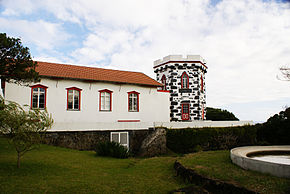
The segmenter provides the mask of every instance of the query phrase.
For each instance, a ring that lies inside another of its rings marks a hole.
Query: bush
[[[276,114],[268,119],[267,122],[262,124],[258,131],[258,140],[262,142],[266,142],[271,145],[289,145],[290,143],[290,108],[288,108],[284,110],[286,111],[282,111],[278,114]]]
[[[127,148],[116,142],[101,142],[97,144],[95,148],[96,154],[98,156],[107,156],[117,158],[128,158],[130,154],[129,155],[129,150]]]
[[[195,152],[201,150],[211,150],[230,149],[239,146],[253,145],[257,143],[256,142],[257,126],[241,126],[237,127],[224,127],[202,128],[198,128],[176,129],[167,129],[166,137],[167,139],[167,147],[173,151],[179,153],[186,153]]]
[[[206,120],[219,121],[232,121],[230,120],[234,121],[237,120],[237,121],[239,120],[233,113],[226,110],[216,108],[206,107]]]

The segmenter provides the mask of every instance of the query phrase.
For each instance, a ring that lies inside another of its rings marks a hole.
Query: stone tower
[[[164,84],[163,88],[159,88],[170,92],[170,121],[181,121],[204,120],[205,118],[206,99],[205,80],[205,73],[207,72],[207,68],[205,60],[199,55],[189,55],[185,58],[182,57],[182,55],[170,55],[161,59],[154,61],[154,71],[156,74],[156,80]]]

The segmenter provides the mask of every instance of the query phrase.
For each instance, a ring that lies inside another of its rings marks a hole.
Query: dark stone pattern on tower
[[[156,80],[160,82],[164,74],[166,78],[166,90],[170,91],[170,121],[182,121],[182,104],[189,104],[189,121],[194,120],[202,120],[202,112],[204,112],[204,120],[205,118],[206,101],[205,78],[205,74],[207,70],[202,64],[198,63],[187,63],[186,61],[182,63],[176,63],[170,62],[165,65],[158,66],[153,70],[156,74]],[[181,78],[184,72],[188,75],[189,79],[189,88],[181,88],[182,82]],[[200,80],[202,76],[203,81]],[[203,82],[203,88],[201,85]]]

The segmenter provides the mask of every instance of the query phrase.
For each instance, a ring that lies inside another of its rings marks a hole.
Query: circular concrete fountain
[[[290,146],[249,146],[245,147],[238,147],[231,150],[230,153],[232,162],[241,167],[244,169],[258,171],[263,173],[267,173],[276,176],[286,178],[290,178],[290,164],[289,164],[287,159],[286,158],[287,161],[280,162],[276,160],[270,161],[265,161],[261,160],[257,157],[253,157],[259,155],[278,155],[276,154],[285,155],[290,155]]]

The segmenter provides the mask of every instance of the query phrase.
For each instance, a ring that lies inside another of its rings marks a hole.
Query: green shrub
[[[257,128],[256,126],[241,126],[237,127],[224,127],[202,128],[198,128],[176,129],[167,129],[166,137],[167,139],[167,147],[173,151],[179,153],[187,153],[194,152],[202,150],[211,150],[230,149],[239,146],[253,145],[256,144],[256,140]]]
[[[128,158],[130,154],[129,155],[129,150],[127,148],[116,142],[111,142],[107,141],[109,142],[101,142],[96,145],[95,150],[97,156],[107,156],[117,158]]]
[[[282,111],[278,114],[276,114],[268,119],[267,122],[263,123],[260,127],[257,134],[259,142],[266,142],[270,145],[289,145],[290,143],[290,108],[288,108],[283,111]]]

